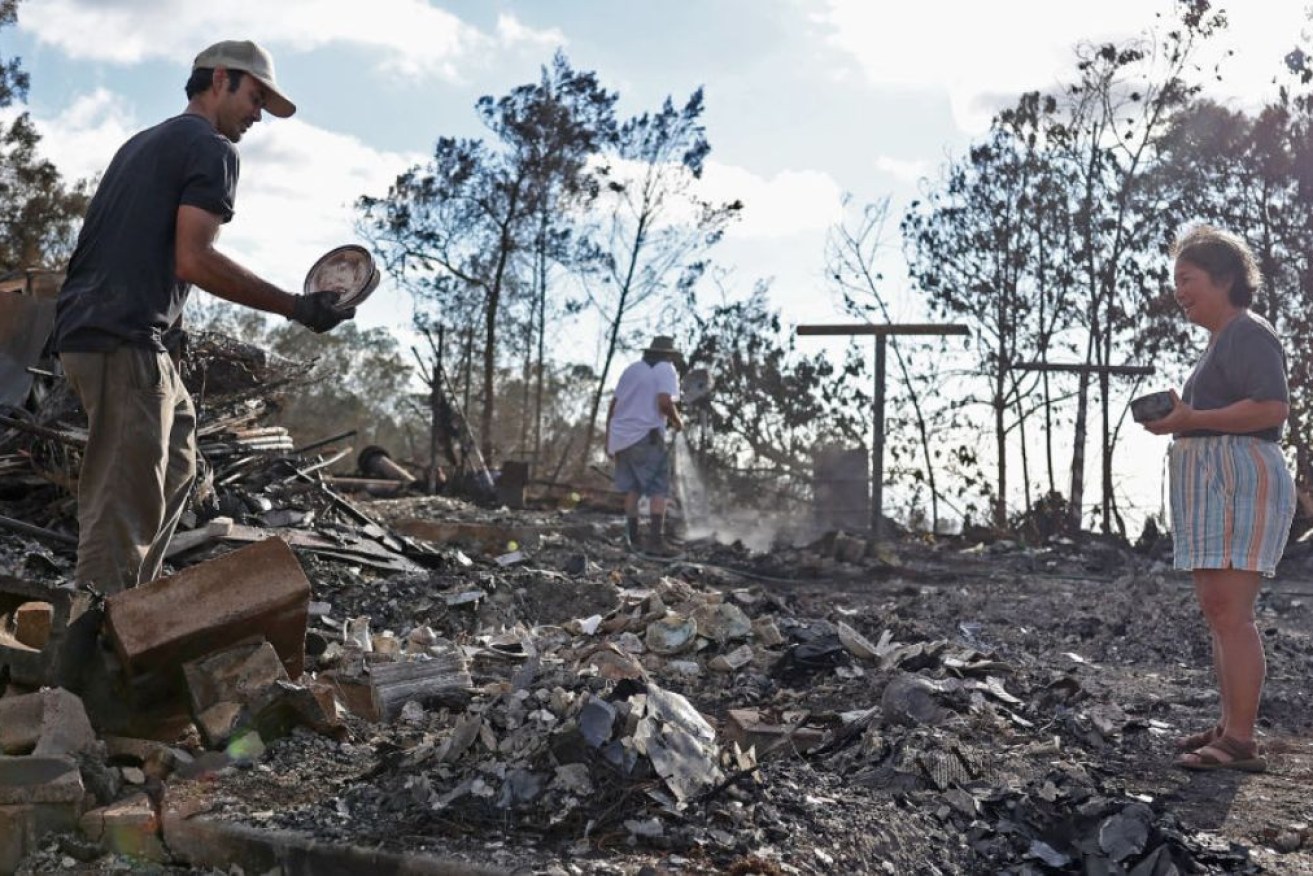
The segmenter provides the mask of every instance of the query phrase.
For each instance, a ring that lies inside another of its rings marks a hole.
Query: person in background
[[[670,454],[666,443],[667,425],[679,432],[685,427],[677,405],[679,398],[679,376],[674,365],[682,360],[670,336],[656,336],[641,358],[629,366],[621,374],[608,409],[606,428],[606,452],[615,462],[614,483],[617,490],[625,493],[626,532],[629,544],[636,549],[640,543],[639,505],[642,496],[649,497],[650,513],[646,551],[658,556],[669,556],[674,553],[665,540],[664,524],[670,485]]]
[[[1211,635],[1214,667],[1219,688],[1221,713],[1215,726],[1177,740],[1179,767],[1194,770],[1231,769],[1260,772],[1267,767],[1253,735],[1266,670],[1263,643],[1253,615],[1262,576],[1272,576],[1284,550],[1295,511],[1296,491],[1279,444],[1289,411],[1286,360],[1281,342],[1271,324],[1249,310],[1262,281],[1256,262],[1246,243],[1232,233],[1201,225],[1186,232],[1173,246],[1176,300],[1187,320],[1209,331],[1208,343],[1167,416],[1144,424],[1151,433],[1174,437],[1168,454],[1175,568],[1191,570],[1198,600]]]
[[[294,296],[257,276],[214,248],[221,226],[233,217],[239,164],[236,142],[266,113],[285,119],[296,111],[276,83],[272,57],[251,41],[223,41],[206,48],[195,59],[185,90],[188,102],[183,112],[131,137],[116,153],[91,201],[58,298],[53,347],[86,412],[89,431],[78,480],[79,544],[73,584],[111,594],[153,580],[161,572],[165,551],[184,510],[196,471],[195,410],[166,344],[179,335],[183,310],[192,284],[228,301],[292,319],[320,333],[355,315],[353,309],[337,309],[335,291]]]

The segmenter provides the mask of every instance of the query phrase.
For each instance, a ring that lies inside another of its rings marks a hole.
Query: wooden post
[[[873,539],[879,540],[883,533],[882,518],[885,381],[885,367],[887,338],[891,335],[931,335],[940,336],[969,334],[967,326],[952,324],[860,324],[801,325],[796,328],[798,336],[875,336],[874,436],[872,446],[871,531]]]
[[[1082,375],[1081,393],[1078,402],[1078,409],[1069,495],[1071,522],[1076,531],[1080,530],[1084,487],[1084,447],[1086,428],[1088,377],[1095,374],[1099,377],[1104,403],[1104,424],[1107,429],[1108,403],[1111,376],[1150,376],[1157,373],[1152,366],[1039,363],[1017,363],[1012,367],[1019,371],[1072,373]],[[1102,491],[1103,532],[1110,533],[1111,495],[1111,475],[1107,461],[1105,452]]]

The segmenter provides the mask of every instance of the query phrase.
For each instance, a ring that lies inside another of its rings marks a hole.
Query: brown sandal
[[[1183,769],[1195,771],[1220,770],[1232,770],[1256,773],[1266,772],[1268,762],[1260,753],[1256,742],[1245,743],[1228,736],[1222,736],[1194,751],[1184,754],[1175,761],[1175,765]],[[1226,755],[1228,759],[1222,760],[1214,752]]]
[[[1207,730],[1201,731],[1184,737],[1180,737],[1174,740],[1174,747],[1181,752],[1192,752],[1209,744],[1224,734],[1220,724]]]

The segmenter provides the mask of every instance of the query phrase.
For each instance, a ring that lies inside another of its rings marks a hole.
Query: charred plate
[[[1130,404],[1133,419],[1139,423],[1152,422],[1161,419],[1171,413],[1175,404],[1169,391],[1158,391],[1132,400]]]
[[[356,245],[344,245],[331,250],[316,261],[308,273],[304,283],[304,291],[307,295],[323,290],[331,290],[338,293],[338,305],[342,307],[353,307],[363,303],[379,284],[380,274],[370,253],[363,247]]]

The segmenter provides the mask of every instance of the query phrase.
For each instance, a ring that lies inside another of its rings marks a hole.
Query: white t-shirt
[[[628,366],[619,378],[614,394],[615,408],[612,415],[607,450],[612,454],[631,446],[646,438],[651,429],[656,428],[664,438],[666,430],[666,418],[660,411],[657,398],[661,394],[669,394],[672,400],[679,400],[679,381],[677,371],[672,363],[663,361],[651,366],[641,360]]]

